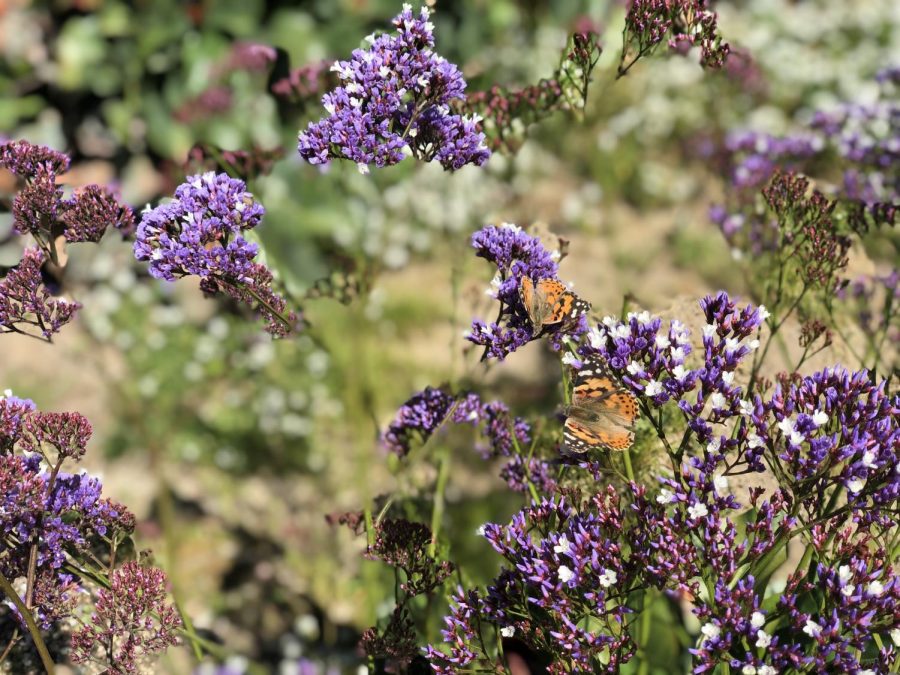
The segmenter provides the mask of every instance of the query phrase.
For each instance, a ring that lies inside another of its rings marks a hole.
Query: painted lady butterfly
[[[520,283],[519,292],[521,301],[533,326],[533,337],[538,337],[547,326],[555,326],[572,321],[591,310],[591,305],[577,296],[558,280],[550,278],[540,279],[535,283],[529,276],[522,276]]]
[[[583,453],[593,449],[603,448],[622,452],[632,446],[634,439],[633,425],[638,415],[637,398],[616,382],[604,361],[598,357],[590,357],[575,374],[572,403],[566,411],[567,417],[564,429],[563,449],[572,453]]]

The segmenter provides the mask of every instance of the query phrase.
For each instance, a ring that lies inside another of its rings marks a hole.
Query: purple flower
[[[34,178],[41,171],[50,172],[54,174],[61,174],[68,170],[70,162],[69,158],[65,155],[45,146],[34,145],[23,140],[0,143],[0,166],[5,168],[22,178]]]
[[[224,174],[208,173],[190,177],[176,189],[174,200],[144,212],[137,230],[134,252],[138,260],[149,261],[151,276],[170,281],[193,274],[201,278],[201,288],[211,294],[223,292],[241,302],[257,306],[267,322],[267,330],[277,336],[284,336],[293,329],[298,319],[294,312],[285,314],[286,301],[271,290],[272,276],[266,266],[253,262],[258,253],[257,245],[246,240],[243,233],[259,224],[265,210],[246,189],[244,182]]]
[[[22,260],[0,280],[0,333],[19,333],[51,341],[53,335],[74,317],[77,310],[81,308],[81,304],[52,296],[44,285],[41,276],[41,267],[44,261],[44,254],[38,248],[29,248],[24,251]]]
[[[63,234],[69,242],[98,242],[109,227],[127,231],[134,227],[134,215],[129,207],[121,205],[109,190],[97,185],[90,185],[75,191],[73,198],[63,201],[60,210],[59,219],[65,226]]]
[[[430,10],[424,6],[416,17],[408,3],[393,21],[397,35],[385,34],[370,38],[371,46],[367,49],[355,49],[349,61],[337,61],[332,67],[343,83],[324,96],[322,102],[330,116],[312,124],[299,135],[298,150],[301,156],[312,164],[326,164],[333,159],[348,159],[356,163],[362,173],[367,173],[371,164],[382,167],[400,163],[407,147],[413,156],[424,161],[437,160],[446,170],[456,170],[468,164],[482,165],[490,156],[483,134],[477,129],[477,119],[454,114],[448,105],[455,100],[464,100],[465,82],[459,69],[434,52],[433,25],[429,22]]]

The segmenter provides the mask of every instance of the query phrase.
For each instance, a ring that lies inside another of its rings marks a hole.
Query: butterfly
[[[572,403],[566,411],[567,417],[564,428],[563,449],[572,453],[583,453],[593,449],[603,448],[622,452],[632,446],[634,439],[633,425],[639,414],[635,395],[621,387],[613,378],[606,363],[598,357],[589,357],[582,367],[575,372]]]
[[[538,337],[543,331],[545,326],[554,326],[564,323],[569,323],[592,309],[590,303],[578,297],[557,279],[547,278],[541,279],[536,282],[526,275],[521,278],[519,292],[521,301],[533,326],[532,337]]]

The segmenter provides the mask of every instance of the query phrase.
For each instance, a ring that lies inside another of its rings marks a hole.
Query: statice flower
[[[91,621],[74,634],[72,640],[72,661],[79,664],[94,662],[99,663],[111,673],[122,674],[136,672],[138,666],[150,656],[164,651],[170,646],[178,644],[177,630],[183,625],[177,610],[166,602],[168,581],[162,570],[131,561],[124,564],[113,573],[110,588],[100,590]]]
[[[535,284],[544,279],[555,280],[558,270],[559,253],[548,251],[538,236],[531,236],[514,224],[504,223],[499,226],[489,225],[474,233],[471,240],[477,256],[485,259],[497,268],[489,293],[501,303],[496,320],[489,323],[476,318],[466,336],[467,340],[484,348],[483,358],[494,358],[502,360],[509,354],[541,335],[534,335],[534,326],[520,297],[520,288],[524,277],[530,278]],[[587,330],[586,314],[582,313],[573,320],[565,319],[550,328],[551,345],[559,351],[562,338],[569,335],[577,338]],[[584,302],[573,297],[572,301]]]
[[[69,242],[98,242],[110,226],[126,232],[134,227],[134,217],[131,209],[119,203],[115,196],[106,188],[96,185],[89,185],[83,188],[76,190],[72,198],[62,203],[58,219],[64,224],[63,234]]]
[[[144,212],[137,230],[134,252],[136,259],[149,262],[151,276],[170,281],[192,275],[200,276],[201,288],[210,294],[224,293],[241,302],[256,306],[267,322],[266,330],[276,336],[284,336],[295,328],[298,318],[294,312],[285,313],[286,302],[272,290],[272,274],[265,266],[254,261],[259,252],[258,246],[248,241],[242,234],[258,225],[265,210],[246,189],[244,182],[226,175],[210,173],[191,176],[176,189],[174,200]]]
[[[700,62],[705,67],[718,68],[723,65],[730,49],[719,33],[717,24],[718,16],[709,7],[710,3],[706,0],[630,0],[626,14],[622,53],[618,71],[620,78],[641,58],[653,52],[657,46],[666,41],[670,48],[677,51],[685,51],[692,46],[700,47]]]
[[[21,261],[0,280],[0,333],[18,333],[51,341],[54,334],[58,333],[63,326],[73,319],[75,314],[81,307],[79,303],[52,296],[43,283],[41,269],[45,259],[43,252],[37,248],[26,248]]]
[[[434,52],[433,24],[429,21],[430,10],[425,6],[416,15],[407,3],[393,22],[397,32],[370,38],[369,48],[354,50],[350,60],[336,62],[332,67],[343,83],[322,98],[322,102],[330,116],[312,124],[299,135],[298,150],[301,156],[312,164],[326,164],[333,159],[348,159],[356,163],[362,173],[368,173],[370,165],[382,167],[400,163],[407,149],[415,157],[424,161],[437,160],[446,170],[457,170],[468,164],[483,165],[490,155],[476,119],[452,113],[450,103],[464,100],[465,82],[458,68]]]
[[[772,417],[772,436],[787,479],[797,486],[797,496],[811,512],[822,512],[834,491],[844,491],[848,510],[859,525],[878,523],[885,526],[896,523],[894,508],[900,495],[900,475],[897,471],[900,442],[900,395],[885,393],[886,382],[873,383],[867,370],[854,373],[835,366],[814,374],[786,387],[779,386],[766,406]]]
[[[28,413],[35,411],[37,407],[31,399],[24,399],[14,396],[10,390],[6,390],[0,397],[0,451],[8,452],[19,439],[22,426]]]

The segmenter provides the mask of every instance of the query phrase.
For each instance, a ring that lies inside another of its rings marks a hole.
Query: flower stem
[[[28,629],[45,670],[48,675],[55,673],[55,664],[51,657],[31,612],[16,592],[9,581],[1,572],[0,574],[0,588],[14,604],[22,616]]]

